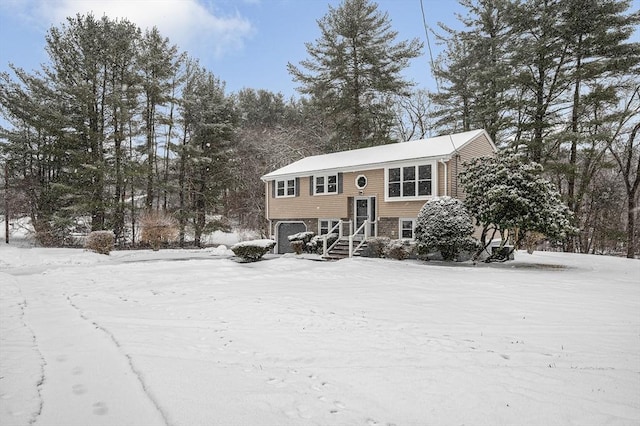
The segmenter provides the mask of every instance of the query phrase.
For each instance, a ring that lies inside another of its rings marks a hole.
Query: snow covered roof
[[[450,156],[456,151],[484,133],[488,140],[492,140],[484,130],[475,130],[466,132],[413,141],[378,146],[306,157],[293,163],[262,176],[262,181],[269,181],[279,178],[322,172],[335,171],[351,171],[378,168],[384,164],[417,159],[434,158],[445,158]]]

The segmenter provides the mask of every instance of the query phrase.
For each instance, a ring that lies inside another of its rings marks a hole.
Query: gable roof
[[[317,173],[353,171],[379,168],[389,163],[420,159],[441,158],[448,158],[455,152],[473,140],[484,134],[489,142],[493,145],[490,136],[483,130],[475,130],[466,132],[440,136],[426,139],[397,143],[313,156],[309,156],[262,176],[262,181],[270,181],[279,178],[308,175]]]

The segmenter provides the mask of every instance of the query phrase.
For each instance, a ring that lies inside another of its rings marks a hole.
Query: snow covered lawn
[[[292,257],[272,257],[257,263],[240,264],[229,259],[226,251],[115,252],[106,257],[81,250],[1,247],[0,252],[0,425],[14,425],[368,425],[640,425],[640,262],[626,259],[550,253],[518,254],[516,261],[502,265],[457,266],[367,259],[320,262]]]

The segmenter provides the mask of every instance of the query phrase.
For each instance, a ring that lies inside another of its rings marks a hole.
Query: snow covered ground
[[[551,253],[517,254],[517,260],[503,265],[447,266],[443,264],[364,259],[321,262],[286,256],[248,264],[234,262],[225,248],[202,251],[123,251],[104,256],[76,249],[19,248],[0,245],[0,425],[15,425],[399,425],[640,425],[640,262],[619,258]]]

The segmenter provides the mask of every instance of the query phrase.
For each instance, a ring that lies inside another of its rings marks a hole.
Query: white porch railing
[[[334,248],[343,237],[343,225],[344,221],[339,220],[337,224],[328,231],[323,237],[323,256],[326,256],[329,251]],[[338,231],[338,237],[334,243],[329,247],[327,247],[328,243],[328,237],[337,229]],[[349,221],[350,230],[351,228],[351,221]]]
[[[351,220],[345,221],[340,220],[334,227],[329,230],[327,234],[323,235],[323,256],[326,256],[344,237],[344,229],[343,225],[347,223],[349,224],[349,231],[348,235],[349,247],[349,257],[353,257],[353,254],[365,244],[367,239],[371,236],[371,225],[375,225],[376,221],[365,220],[360,227],[358,227],[354,232],[353,227],[353,223]],[[337,229],[338,233],[338,237],[334,243],[330,246],[328,246],[328,239],[329,235],[334,234]],[[362,239],[354,249],[354,241],[358,241],[357,237],[362,235]]]
[[[367,239],[371,236],[371,229],[370,225],[374,224],[376,222],[365,220],[360,227],[357,228],[349,237],[349,257],[351,258],[355,252],[365,244]],[[355,249],[353,248],[354,238],[359,235],[361,231],[364,231],[364,236]]]

